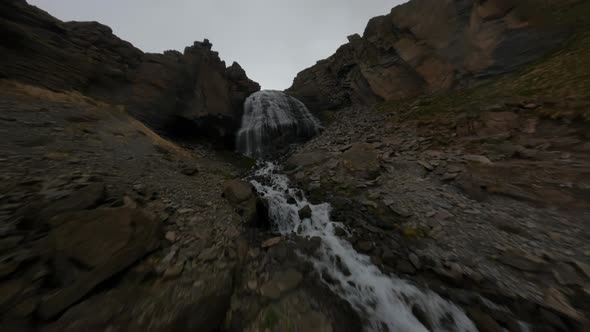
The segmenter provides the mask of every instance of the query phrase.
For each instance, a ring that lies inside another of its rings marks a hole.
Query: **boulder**
[[[247,225],[256,226],[262,226],[266,221],[265,219],[264,206],[263,202],[258,198],[252,185],[244,180],[238,179],[234,179],[226,182],[223,186],[223,195],[226,199]]]
[[[231,273],[225,272],[213,272],[197,284],[183,284],[179,282],[169,282],[159,283],[156,288],[143,285],[129,285],[97,294],[74,306],[48,328],[43,330],[50,332],[73,331],[195,331],[211,332],[220,330],[229,307],[233,288]]]
[[[310,206],[311,205],[306,205],[306,206],[299,210],[298,213],[299,217],[301,220],[306,219],[308,219],[312,217],[312,210]]]
[[[226,182],[223,187],[223,196],[232,204],[236,205],[249,200],[256,197],[254,193],[254,189],[252,185],[244,180],[238,179],[234,179]]]
[[[53,318],[78,301],[103,282],[122,271],[150,252],[159,247],[160,230],[158,222],[141,211],[123,207],[111,209],[104,208],[89,211],[69,213],[58,217],[61,221],[57,227],[51,231],[48,237],[53,249],[53,267],[56,281],[59,287],[41,302],[39,310],[40,316],[45,319]]]

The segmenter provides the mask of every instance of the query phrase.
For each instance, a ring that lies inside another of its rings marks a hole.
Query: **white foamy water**
[[[247,156],[259,159],[265,159],[286,148],[290,144],[310,138],[318,134],[321,127],[319,121],[313,116],[302,102],[280,91],[264,90],[251,95],[245,102],[241,128],[237,134],[236,145],[239,152]]]
[[[327,203],[316,205],[311,205],[300,191],[289,187],[289,179],[280,173],[281,169],[276,164],[266,163],[256,171],[255,178],[252,182],[258,191],[269,203],[270,216],[279,232],[285,234],[295,232],[301,236],[321,238],[322,245],[319,254],[314,257],[308,257],[320,274],[329,276],[331,282],[323,281],[333,292],[350,303],[363,319],[367,320],[366,329],[370,331],[393,331],[397,332],[430,331],[413,315],[412,308],[417,307],[424,313],[432,331],[448,331],[469,332],[477,330],[461,309],[432,292],[421,290],[408,282],[394,276],[385,275],[373,264],[368,257],[355,251],[351,244],[335,235],[335,228],[340,225],[330,220],[331,206]],[[307,205],[313,210],[311,219],[300,220],[298,211]],[[291,204],[287,200],[291,197],[295,199],[295,203]]]

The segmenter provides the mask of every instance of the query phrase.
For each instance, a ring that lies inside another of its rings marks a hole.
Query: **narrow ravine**
[[[330,217],[331,207],[329,203],[313,205],[308,201],[302,191],[290,186],[288,177],[281,173],[282,168],[279,164],[266,161],[261,161],[284,151],[289,145],[318,134],[321,128],[318,121],[301,102],[281,92],[275,91],[261,91],[247,99],[241,128],[237,138],[238,152],[260,160],[251,180],[259,195],[268,202],[269,215],[275,231],[284,235],[296,234],[301,237],[321,239],[320,253],[313,257],[303,257],[313,264],[323,284],[335,294],[348,302],[365,321],[367,331],[439,331],[468,332],[477,330],[460,308],[428,290],[424,291],[395,276],[384,274],[371,262],[370,258],[357,252],[350,243],[336,235],[336,228],[345,226],[332,221]],[[311,212],[310,217],[301,217],[300,211],[304,208]]]
[[[335,231],[337,227],[345,227],[330,220],[331,205],[327,203],[316,205],[310,203],[300,190],[290,187],[288,178],[281,173],[281,166],[267,162],[260,164],[251,182],[259,193],[269,204],[269,214],[276,231],[285,235],[295,233],[300,236],[320,238],[322,244],[318,257],[308,257],[322,277],[322,282],[334,293],[350,303],[360,316],[366,318],[368,331],[455,331],[462,332],[477,331],[474,325],[458,307],[430,291],[422,291],[408,282],[397,277],[385,275],[370,261],[369,257],[356,252],[350,243],[336,236]],[[311,218],[301,219],[298,212],[307,205],[312,209]]]

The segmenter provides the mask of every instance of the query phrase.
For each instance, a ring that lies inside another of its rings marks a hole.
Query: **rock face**
[[[136,117],[156,129],[173,134],[205,135],[230,139],[240,120],[242,104],[247,96],[261,88],[258,84],[248,79],[243,69],[236,62],[227,68],[216,52],[212,51],[210,42],[196,42],[182,52],[168,51],[163,54],[147,54],[115,36],[110,28],[95,22],[61,22],[40,9],[29,5],[23,0],[10,0],[0,3],[0,78],[14,80],[55,90],[74,91],[108,103],[123,105]],[[179,128],[188,131],[179,133]]]
[[[333,56],[298,74],[288,92],[302,101],[313,111],[333,109],[350,104],[370,104],[381,101],[397,100],[474,84],[485,79],[517,69],[558,47],[567,35],[564,28],[555,28],[544,23],[536,14],[539,8],[517,0],[489,0],[485,1],[467,0],[413,0],[405,4],[395,7],[390,14],[374,18],[369,22],[363,36],[355,35],[349,37],[349,42],[339,48]],[[547,1],[541,6],[554,6],[556,1]]]

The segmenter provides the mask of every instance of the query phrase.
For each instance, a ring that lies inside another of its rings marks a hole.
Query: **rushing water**
[[[259,167],[252,182],[258,192],[269,202],[269,214],[279,232],[285,234],[294,232],[304,237],[319,237],[322,242],[320,253],[314,257],[308,257],[320,274],[327,274],[332,280],[324,283],[336,294],[349,302],[362,317],[367,319],[367,331],[396,331],[409,332],[430,330],[413,314],[413,308],[419,308],[428,321],[429,328],[433,331],[451,331],[466,332],[477,331],[474,325],[458,307],[430,291],[424,291],[401,279],[383,274],[377,267],[373,265],[368,257],[355,251],[351,244],[335,235],[335,229],[338,225],[330,220],[331,206],[327,203],[316,205],[310,204],[300,191],[289,187],[288,178],[280,173],[280,167],[272,163],[265,163]],[[300,220],[298,211],[307,205],[313,210],[311,219]]]
[[[237,150],[243,154],[256,159],[265,159],[282,152],[291,144],[313,137],[319,133],[321,127],[319,121],[313,116],[302,102],[280,91],[264,90],[251,95],[245,102],[241,128],[237,134]]]

